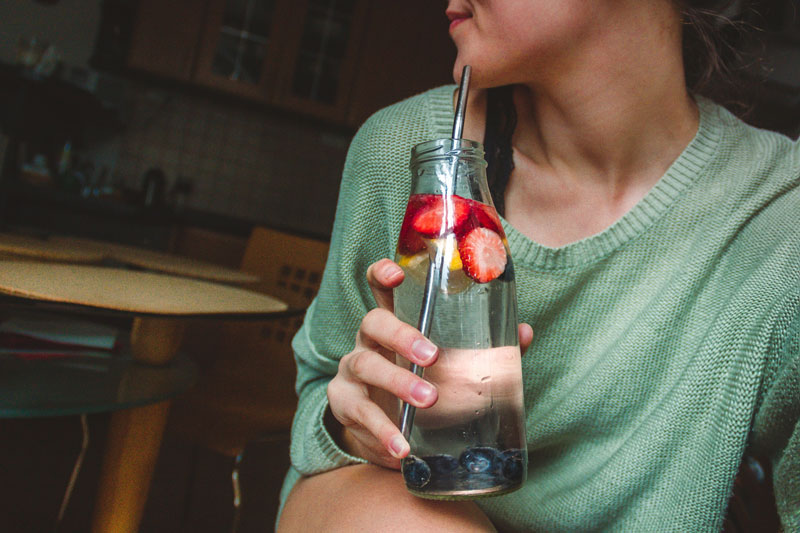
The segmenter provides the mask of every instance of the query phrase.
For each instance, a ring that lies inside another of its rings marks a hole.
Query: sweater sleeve
[[[796,305],[793,319],[788,320],[787,334],[777,344],[776,360],[780,362],[772,374],[772,379],[763,402],[754,419],[754,449],[772,459],[774,491],[778,511],[784,531],[800,531],[800,305]]]
[[[393,255],[396,237],[395,222],[399,225],[396,210],[404,180],[408,183],[407,152],[402,145],[398,147],[393,132],[401,126],[392,114],[381,113],[371,118],[359,129],[350,146],[343,171],[330,249],[319,293],[307,311],[303,325],[292,341],[298,371],[296,389],[299,399],[293,424],[290,451],[293,468],[302,475],[311,475],[363,460],[347,454],[337,446],[323,424],[323,416],[328,405],[327,386],[337,371],[339,360],[353,349],[358,328],[365,314],[376,305],[366,281],[366,270],[374,261]]]

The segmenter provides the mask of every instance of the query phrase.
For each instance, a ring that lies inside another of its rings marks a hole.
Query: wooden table
[[[0,233],[0,259],[26,258],[47,261],[78,263],[96,263],[102,261],[106,254],[99,247],[77,247],[68,242],[59,242],[44,238],[40,238],[35,236],[11,233]]]
[[[0,260],[0,293],[52,310],[104,314],[131,317],[130,347],[133,358],[140,363],[154,365],[168,365],[175,357],[182,339],[185,322],[189,318],[230,319],[263,319],[293,313],[285,303],[269,296],[222,284],[157,273],[96,266],[12,260]],[[125,532],[136,533],[140,522],[168,415],[169,399],[156,403],[113,412],[104,456],[92,528],[94,533]]]
[[[184,277],[231,284],[247,284],[259,281],[258,277],[252,274],[192,258],[152,249],[72,236],[53,235],[39,236],[0,232],[0,259],[31,259],[54,262],[118,265],[178,275]]]
[[[189,257],[152,249],[69,236],[53,236],[48,237],[47,242],[57,249],[67,249],[88,255],[101,254],[105,260],[144,269],[198,279],[233,284],[245,284],[257,282],[259,278],[253,274],[228,268]]]

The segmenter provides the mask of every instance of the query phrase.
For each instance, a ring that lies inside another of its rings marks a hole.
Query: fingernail
[[[427,403],[434,394],[436,392],[432,386],[425,382],[418,381],[412,385],[411,392],[411,396],[416,400],[421,403]]]
[[[393,264],[388,264],[384,269],[384,276],[387,280],[391,280],[401,274],[402,274],[402,270],[397,266]]]
[[[412,345],[412,352],[421,362],[425,362],[433,358],[437,351],[437,347],[432,343],[426,339],[417,339]]]
[[[390,453],[397,458],[403,458],[407,453],[409,447],[406,441],[402,436],[398,434],[391,439],[390,444]]]

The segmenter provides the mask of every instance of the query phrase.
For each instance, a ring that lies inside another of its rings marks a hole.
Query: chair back
[[[328,252],[329,243],[256,226],[251,233],[242,261],[240,270],[260,276],[261,281],[250,285],[251,289],[278,297],[293,306],[305,308],[309,305],[319,288]]]
[[[185,395],[175,400],[173,407],[174,426],[186,436],[226,455],[235,455],[250,441],[269,433],[289,432],[297,401],[294,389],[296,370],[291,343],[292,338],[302,324],[304,311],[318,291],[328,251],[328,243],[257,226],[248,238],[240,270],[258,275],[261,281],[243,286],[285,300],[297,313],[269,320],[194,321],[187,329],[183,347],[198,363],[200,374],[198,384]]]

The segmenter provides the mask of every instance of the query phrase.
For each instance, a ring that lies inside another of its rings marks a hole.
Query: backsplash
[[[114,179],[129,188],[139,189],[144,172],[156,166],[166,174],[168,192],[178,177],[191,180],[192,191],[185,200],[185,207],[239,218],[266,225],[329,236],[332,227],[341,173],[351,135],[301,120],[256,109],[218,102],[210,97],[142,88],[132,91],[128,125],[115,144]]]

